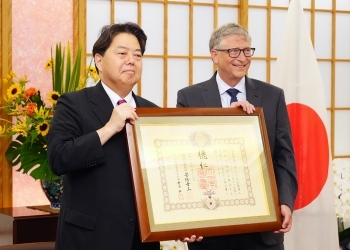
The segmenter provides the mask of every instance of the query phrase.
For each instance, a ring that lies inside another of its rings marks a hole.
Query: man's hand
[[[236,101],[238,102],[233,102],[231,103],[231,107],[242,107],[244,111],[248,114],[250,114],[254,112],[255,111],[255,107],[247,101]]]
[[[136,113],[136,109],[129,104],[125,103],[114,108],[110,118],[106,125],[97,131],[97,132],[100,138],[101,144],[102,145],[103,145],[115,134],[121,131],[124,127],[126,122],[133,124],[135,123],[135,121],[138,117]]]
[[[189,239],[189,237],[187,237],[180,241],[190,243],[197,241],[198,241],[198,242],[202,240],[204,238],[201,236],[197,237],[196,235],[192,235]]]
[[[281,213],[283,218],[282,227],[282,228],[277,231],[274,232],[276,233],[286,233],[290,231],[292,226],[292,214],[291,210],[288,206],[283,204],[282,206],[281,204]]]

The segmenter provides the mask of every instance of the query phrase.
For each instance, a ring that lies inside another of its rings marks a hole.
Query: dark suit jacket
[[[297,189],[296,165],[292,143],[290,126],[283,90],[270,84],[257,80],[246,77],[245,80],[247,102],[248,101],[256,107],[262,107],[266,123],[270,146],[274,167],[279,196],[280,204],[286,204],[293,210]],[[207,81],[187,87],[178,91],[177,103],[177,107],[222,107],[221,99],[216,79],[216,72],[212,78]],[[269,245],[275,244],[283,242],[283,234],[275,234],[272,232],[267,232],[262,234],[264,242]]]
[[[98,135],[96,131],[105,125],[110,118],[113,108],[110,99],[100,83],[95,86],[78,91],[64,94],[60,97],[56,107],[54,117],[47,138],[49,162],[53,172],[58,175],[65,175],[64,182],[64,193],[59,218],[56,242],[56,249],[68,250],[87,249],[114,249],[131,249],[133,243],[139,246],[139,250],[159,250],[159,242],[153,243],[141,244],[138,230],[138,226],[126,139],[124,130],[118,133],[102,146]],[[133,94],[137,107],[157,107],[154,103]]]

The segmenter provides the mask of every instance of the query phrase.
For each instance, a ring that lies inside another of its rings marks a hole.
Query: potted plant
[[[94,67],[88,66],[84,77],[82,76],[81,63],[81,46],[78,50],[72,64],[69,42],[65,49],[61,44],[57,44],[55,50],[55,54],[52,53],[51,58],[46,65],[46,68],[52,70],[52,79],[53,89],[44,101],[41,91],[33,87],[27,87],[28,80],[26,76],[17,78],[15,73],[11,71],[4,80],[9,83],[9,87],[5,99],[6,106],[2,107],[5,111],[12,119],[6,120],[6,124],[0,128],[0,136],[7,136],[12,140],[5,154],[7,160],[12,167],[19,166],[18,171],[31,176],[36,180],[41,180],[43,188],[50,201],[52,207],[59,207],[62,194],[62,178],[54,174],[50,169],[48,161],[46,143],[46,136],[49,130],[57,101],[61,94],[66,92],[80,89],[85,87],[87,79],[93,79],[95,83],[98,79],[96,71]],[[47,185],[54,189],[50,191],[45,191]],[[51,194],[46,193],[51,191]]]

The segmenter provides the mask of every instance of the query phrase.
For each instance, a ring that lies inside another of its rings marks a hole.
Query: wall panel
[[[0,106],[4,106],[3,98],[6,94],[8,84],[3,82],[2,79],[6,78],[8,73],[11,68],[12,60],[12,0],[6,1],[0,1],[0,83],[0,91],[1,97],[0,102]],[[7,162],[5,158],[5,153],[7,149],[9,142],[6,137],[2,137],[4,138],[0,138],[0,207],[8,207],[12,206],[13,195],[12,194],[12,182],[13,178],[12,173],[12,169]],[[0,109],[0,118],[5,119],[9,119],[3,109]],[[3,127],[4,123],[0,121],[0,125]]]
[[[250,0],[246,1],[230,0],[202,0],[190,1],[186,0],[164,1],[148,0],[146,3],[140,0],[131,0],[128,5],[149,6],[148,8],[130,8],[127,16],[128,20],[138,20],[148,33],[150,41],[149,51],[146,50],[145,58],[158,58],[164,63],[156,68],[164,71],[156,79],[162,82],[156,85],[162,87],[163,107],[175,106],[177,90],[185,86],[197,83],[210,77],[216,68],[211,62],[208,46],[208,41],[212,31],[216,27],[227,22],[241,20],[241,24],[249,28],[253,41],[252,46],[257,47],[248,76],[270,82],[279,50],[281,37],[288,9],[289,0]],[[340,109],[350,113],[350,105],[345,93],[348,89],[345,78],[349,76],[346,69],[338,64],[350,62],[350,29],[344,29],[350,22],[350,5],[348,0],[299,0],[304,9],[304,15],[320,68],[326,92],[326,100],[331,131],[331,148],[333,157],[345,157],[335,154],[335,144],[341,144],[335,136],[335,111]],[[106,1],[100,1],[105,5],[109,2],[109,8],[114,8],[114,18],[122,17],[122,1]],[[138,94],[148,90],[150,85],[148,78],[144,78],[137,86]],[[151,15],[147,13],[152,10],[156,20],[155,25],[155,31],[150,31],[151,23],[148,19]],[[147,97],[160,103],[161,97],[147,93]],[[183,60],[187,66],[175,63],[175,59]],[[155,5],[164,5],[164,10]],[[97,0],[87,0],[88,4]],[[177,80],[171,78],[176,75],[177,71]],[[350,158],[350,151],[345,156]],[[181,71],[180,81],[178,76]],[[163,29],[163,33],[159,30]]]

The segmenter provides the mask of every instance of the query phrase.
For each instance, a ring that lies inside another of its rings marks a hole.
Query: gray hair
[[[240,35],[244,36],[247,41],[251,44],[251,37],[247,29],[240,25],[235,23],[228,23],[214,30],[211,36],[209,43],[209,47],[210,51],[215,48],[219,48],[218,47],[225,36],[234,35]]]

